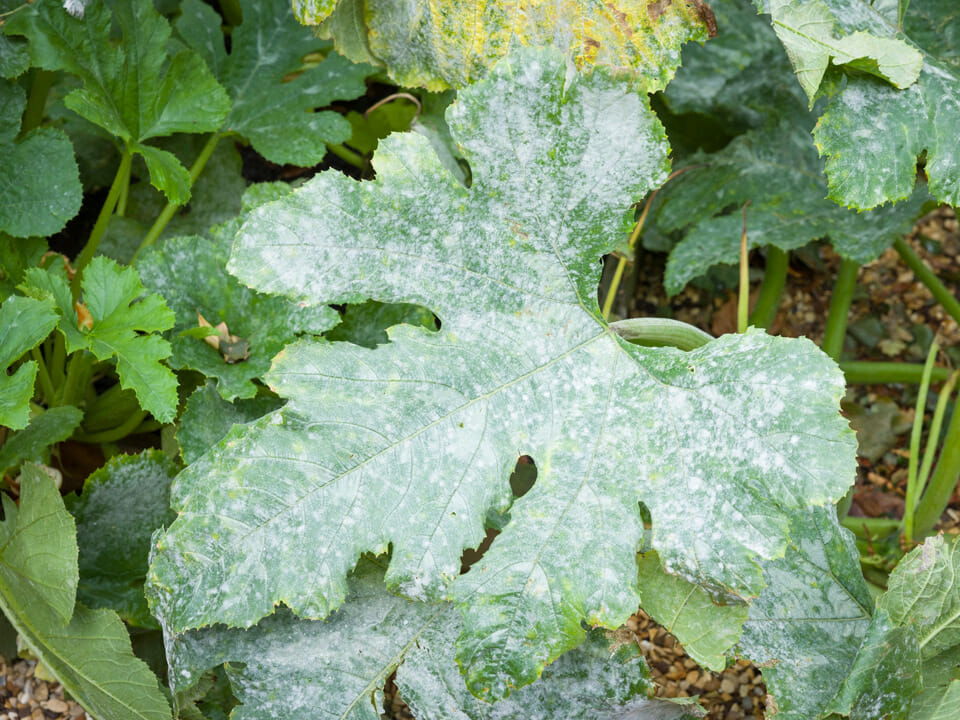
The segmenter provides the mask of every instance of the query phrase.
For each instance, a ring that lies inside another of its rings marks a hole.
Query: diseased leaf
[[[230,247],[225,243],[193,236],[170,239],[154,247],[139,260],[138,269],[147,288],[165,298],[176,315],[176,321],[169,335],[172,349],[170,362],[173,367],[195,369],[218,381],[218,390],[225,399],[251,398],[258,392],[253,380],[261,377],[269,370],[273,357],[301,334],[319,334],[333,327],[340,319],[335,311],[323,305],[303,307],[287,299],[261,294],[245,286],[224,271]],[[222,353],[199,338],[183,334],[187,330],[198,327],[198,313],[214,325],[225,321],[231,334],[241,337],[247,344],[249,355],[240,362],[228,362]]]
[[[0,474],[26,461],[39,460],[44,452],[52,445],[67,439],[79,425],[83,417],[83,413],[75,407],[67,406],[51,408],[34,417],[26,428],[8,437],[0,449]]]
[[[807,720],[819,716],[844,682],[844,673],[852,667],[871,620],[873,605],[859,566],[859,557],[851,534],[838,524],[834,507],[792,512],[789,544],[785,556],[765,565],[764,576],[767,586],[751,604],[739,646],[740,653],[762,668],[763,678],[778,710],[777,717],[783,720]]]
[[[649,552],[639,562],[639,583],[643,610],[677,638],[688,655],[700,665],[717,672],[725,668],[726,655],[740,637],[743,624],[747,618],[748,608],[746,604],[719,605],[704,589],[681,578],[665,574],[656,553]]]
[[[474,694],[497,699],[537,678],[545,665],[583,640],[583,622],[617,628],[639,605],[635,553],[645,535],[638,500],[646,504],[653,519],[652,543],[669,572],[743,598],[762,589],[760,562],[783,554],[790,510],[839,499],[852,479],[854,436],[837,412],[844,381],[834,365],[810,343],[754,333],[720,338],[693,352],[635,347],[619,339],[604,323],[596,301],[601,257],[629,227],[629,204],[665,179],[667,143],[644,98],[601,71],[568,79],[559,53],[525,51],[502,63],[489,79],[461,92],[450,125],[474,172],[469,190],[445,172],[424,138],[408,133],[384,139],[375,162],[377,181],[358,183],[336,173],[322,173],[290,196],[255,210],[235,240],[229,269],[251,286],[311,304],[372,299],[423,305],[440,317],[439,333],[401,325],[389,330],[390,343],[371,348],[302,340],[278,356],[266,380],[289,403],[281,410],[231,433],[177,478],[171,499],[179,517],[158,544],[150,587],[151,605],[172,632],[215,623],[249,627],[282,602],[302,617],[321,618],[342,604],[347,592],[344,578],[362,552],[393,549],[387,584],[412,598],[455,598],[466,616],[457,656]],[[533,489],[511,505],[509,522],[480,562],[459,578],[461,550],[481,543],[487,512],[507,509],[513,499],[508,480],[520,454],[533,457],[539,473]]]
[[[170,57],[166,51],[171,29],[165,18],[156,11],[151,0],[132,0],[114,4],[112,11],[107,3],[91,3],[83,19],[72,17],[57,1],[35,2],[10,17],[4,32],[28,36],[31,64],[49,70],[64,70],[82,78],[83,86],[67,95],[65,102],[69,108],[123,140],[129,151],[142,154],[150,170],[152,183],[174,203],[185,204],[190,198],[188,173],[175,157],[143,143],[150,139],[179,132],[194,133],[218,130],[229,109],[229,100],[200,57],[190,50],[181,49]],[[119,44],[111,43],[110,31],[113,18],[120,25],[123,40]]]
[[[57,324],[57,315],[51,301],[15,296],[11,296],[0,305],[0,425],[16,430],[25,428],[29,421],[29,403],[33,395],[37,368],[37,361],[29,360],[20,364],[12,374],[8,374],[11,365],[23,355],[45,339]]]
[[[901,91],[882,80],[859,72],[844,78],[831,78],[829,70],[824,85],[831,97],[814,130],[814,139],[821,154],[825,156],[830,198],[844,205],[864,209],[909,197],[913,188],[918,157],[925,153],[925,170],[931,192],[939,201],[960,205],[960,156],[955,151],[956,128],[960,126],[960,60],[957,55],[957,21],[960,16],[960,7],[952,0],[920,0],[904,5],[903,33],[898,33],[897,3],[865,3],[860,0],[792,0],[798,6],[814,5],[825,7],[835,19],[838,33],[848,35],[863,31],[875,37],[905,41],[922,53],[923,63],[918,82]]]
[[[77,553],[73,520],[67,512],[52,479],[40,467],[26,464],[21,475],[21,500],[18,507],[6,494],[2,495],[4,518],[0,528],[0,606],[30,649],[89,713],[99,720],[171,720],[170,708],[159,688],[157,680],[144,663],[134,656],[126,630],[115,614],[104,610],[90,610],[74,602],[78,576]]]
[[[79,211],[82,195],[78,170],[70,140],[62,131],[54,128],[42,128],[34,130],[17,142],[16,137],[20,129],[20,119],[26,104],[25,92],[14,82],[0,79],[0,232],[19,237],[57,233]]]
[[[686,2],[650,2],[646,0],[619,0],[613,3],[596,0],[556,0],[546,3],[530,0],[511,3],[485,0],[467,5],[451,0],[340,0],[334,11],[334,3],[294,0],[294,10],[302,23],[317,24],[334,14],[321,28],[347,57],[358,62],[380,61],[397,85],[424,88],[434,91],[462,87],[486,76],[492,66],[514,46],[548,46],[570,52],[577,67],[601,66],[629,72],[647,92],[664,88],[679,63],[679,48],[685,41],[706,39],[706,24],[696,9]]]
[[[831,59],[834,65],[847,65],[851,69],[875,75],[902,90],[917,82],[924,56],[904,40],[875,35],[865,31],[843,32],[825,0],[759,0],[758,4],[770,15],[772,24],[794,66],[797,79],[807,95],[812,105]],[[845,3],[847,7],[840,6],[839,11],[847,10],[847,18],[851,17],[850,3]]]
[[[218,13],[198,0],[183,0],[181,14],[176,23],[177,30],[187,44],[199,53],[227,91],[231,106],[222,128],[249,140],[259,153],[272,162],[310,166],[320,162],[326,152],[326,144],[344,142],[350,137],[350,124],[338,113],[322,109],[336,100],[349,100],[363,95],[367,89],[363,79],[375,70],[372,66],[352,64],[336,53],[331,53],[318,65],[306,70],[292,80],[286,76],[301,68],[303,57],[312,52],[326,51],[330,45],[296,22],[288,0],[241,0],[244,22],[231,33],[231,53],[226,53]]]
[[[205,385],[197,389],[189,398],[179,421],[176,436],[184,463],[194,463],[202,454],[215,445],[229,432],[233,425],[246,423],[272,412],[282,406],[282,401],[271,397],[259,397],[229,402],[220,395],[215,382],[209,380]]]
[[[462,623],[453,605],[415,602],[389,594],[383,586],[383,569],[364,559],[351,577],[347,603],[325,622],[301,620],[285,609],[247,630],[218,627],[166,636],[172,662],[170,675],[172,688],[180,695],[188,691],[206,669],[223,664],[241,704],[231,717],[237,720],[298,718],[318,714],[350,720],[380,720],[385,680],[396,670],[400,692],[419,720],[486,720],[527,717],[545,720],[568,718],[572,707],[582,716],[600,720],[626,717],[667,719],[685,716],[684,707],[649,699],[654,689],[645,664],[636,647],[611,649],[612,644],[599,629],[590,633],[584,645],[568,653],[547,670],[539,682],[492,706],[476,699],[467,692],[454,658],[453,644]]]
[[[159,451],[150,450],[137,455],[120,455],[110,459],[106,465],[86,478],[81,495],[71,494],[67,496],[66,507],[76,520],[80,578],[77,590],[77,598],[89,607],[114,609],[127,622],[140,627],[157,627],[156,621],[149,612],[143,590],[153,532],[172,521],[175,517],[169,506],[169,486],[177,468]]]
[[[929,196],[921,185],[907,201],[863,213],[841,207],[827,198],[827,184],[822,165],[805,129],[786,121],[775,127],[747,132],[716,153],[695,154],[684,164],[691,169],[667,183],[654,220],[660,233],[687,228],[687,234],[671,251],[665,274],[664,284],[671,295],[681,291],[690,280],[701,276],[718,263],[735,264],[739,257],[743,218],[740,212],[729,212],[730,205],[741,206],[749,200],[747,211],[748,249],[770,245],[791,251],[813,240],[827,237],[838,254],[864,265],[875,259],[897,239],[906,235],[928,206]]]

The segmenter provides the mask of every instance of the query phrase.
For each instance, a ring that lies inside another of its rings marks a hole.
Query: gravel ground
[[[10,663],[0,656],[0,697],[2,704],[0,711],[0,720],[90,720],[90,716],[86,714],[81,706],[72,700],[65,700],[62,686],[58,683],[48,681],[36,676],[36,662],[16,658]]]

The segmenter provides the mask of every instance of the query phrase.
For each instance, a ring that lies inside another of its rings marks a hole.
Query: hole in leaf
[[[421,327],[434,332],[440,328],[440,321],[430,310],[418,305],[407,303],[385,303],[371,300],[364,303],[343,305],[340,309],[342,322],[324,335],[329,341],[344,341],[370,348],[390,342],[387,331],[390,327],[402,324],[407,324]]]
[[[519,498],[526,494],[535,484],[537,477],[537,468],[532,458],[528,455],[522,455],[518,460],[514,470],[510,478],[511,489],[515,498]]]

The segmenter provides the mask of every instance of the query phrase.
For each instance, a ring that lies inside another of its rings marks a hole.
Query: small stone
[[[62,700],[56,698],[52,698],[43,704],[45,708],[58,713],[65,713],[69,708],[68,704]]]
[[[34,699],[39,702],[47,700],[49,696],[49,686],[45,683],[39,683],[35,689],[33,695]]]
[[[721,681],[720,690],[723,694],[732,695],[736,691],[737,685],[736,681],[734,678],[727,676]]]
[[[685,679],[688,683],[692,685],[696,684],[699,678],[699,672],[696,670],[691,670],[686,675]]]

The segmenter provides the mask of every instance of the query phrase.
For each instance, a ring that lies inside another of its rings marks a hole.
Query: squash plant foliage
[[[744,3],[715,2],[721,35],[704,46],[714,12],[702,2],[481,2],[465,12],[446,0],[0,2],[0,608],[22,640],[95,718],[379,718],[388,677],[418,718],[684,718],[703,714],[695,703],[658,700],[642,656],[611,633],[642,605],[709,669],[742,655],[763,668],[769,711],[788,718],[952,718],[960,711],[960,569],[955,543],[933,536],[902,559],[884,594],[873,595],[862,574],[852,536],[839,524],[835,506],[854,481],[856,438],[838,412],[844,378],[835,363],[809,340],[772,337],[758,328],[701,343],[691,350],[639,347],[606,322],[597,301],[602,257],[621,246],[634,221],[631,206],[665,183],[672,168],[666,132],[647,95],[665,90],[662,105],[672,113],[700,112],[737,137],[671,188],[654,211],[656,229],[698,246],[700,255],[675,248],[667,283],[674,289],[726,257],[724,208],[754,198],[770,234],[793,231],[785,249],[828,234],[838,251],[862,262],[909,228],[926,200],[925,190],[844,181],[842,104],[886,97],[928,151],[930,192],[948,201],[952,161],[937,114],[921,118],[908,94],[946,92],[943,113],[955,104],[949,33],[924,33],[947,3],[772,0],[761,5],[773,27]],[[364,92],[364,79],[386,77],[421,90],[421,132],[396,133],[378,142],[373,181],[326,170],[295,188],[283,182],[255,184],[240,196],[239,162],[232,142],[247,143],[268,160],[312,165],[349,138],[350,124],[331,105]],[[58,493],[49,469],[65,440],[116,448],[127,435],[161,431],[163,449],[116,456],[86,479],[79,495]],[[41,238],[61,229],[95,186],[96,153],[85,143],[106,143],[117,171],[89,241],[75,259],[48,254]],[[523,455],[537,467],[531,488],[510,475]],[[904,203],[860,215],[822,197],[866,208],[907,197]],[[53,83],[45,127],[34,97]],[[169,694],[133,649],[165,676]],[[704,156],[685,153],[681,162],[699,166]]]

